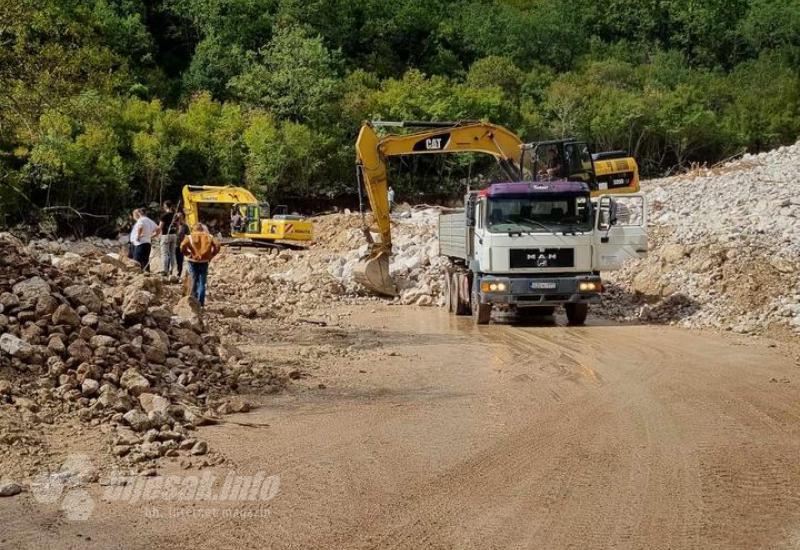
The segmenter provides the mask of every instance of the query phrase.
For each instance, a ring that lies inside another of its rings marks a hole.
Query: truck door
[[[626,261],[637,258],[646,256],[647,250],[646,203],[643,195],[633,194],[632,195],[618,196],[603,195],[598,197],[593,254],[593,270],[598,271],[607,271],[620,269]]]

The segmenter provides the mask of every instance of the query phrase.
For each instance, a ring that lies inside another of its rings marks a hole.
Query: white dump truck
[[[466,194],[464,211],[451,214],[442,214],[439,219],[440,254],[449,257],[455,267],[447,275],[447,300],[449,312],[456,315],[472,315],[477,324],[488,324],[494,310],[515,313],[521,317],[531,314],[552,314],[557,306],[563,305],[570,325],[584,324],[590,303],[598,303],[603,289],[602,272],[617,269],[627,260],[645,255],[647,251],[646,204],[641,194],[591,196],[587,185],[578,181],[500,183]]]

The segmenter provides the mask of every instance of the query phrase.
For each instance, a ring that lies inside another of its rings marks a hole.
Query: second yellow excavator
[[[278,248],[296,243],[312,241],[313,235],[313,225],[311,221],[299,216],[286,213],[286,207],[271,209],[269,203],[259,202],[250,190],[235,186],[196,186],[186,185],[182,191],[182,203],[187,221],[190,227],[199,222],[208,224],[213,233],[219,232],[225,237],[224,244],[233,245],[245,245]],[[231,215],[237,211],[241,221],[239,227],[233,227],[231,223]]]

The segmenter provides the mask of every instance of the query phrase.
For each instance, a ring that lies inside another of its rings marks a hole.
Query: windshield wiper
[[[520,218],[520,221],[529,225],[535,225],[543,228],[554,235],[558,235],[558,233],[551,227],[545,224],[538,221],[526,218]]]

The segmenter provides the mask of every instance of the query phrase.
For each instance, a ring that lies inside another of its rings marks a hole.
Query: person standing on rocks
[[[189,228],[185,221],[185,215],[181,212],[177,212],[175,215],[174,222],[176,229],[176,234],[177,236],[175,248],[175,253],[177,276],[181,277],[183,270],[184,256],[181,250],[181,244],[190,232]]]
[[[192,296],[197,299],[201,306],[204,305],[207,286],[207,279],[209,263],[220,252],[220,244],[207,232],[202,224],[196,223],[191,229],[191,234],[184,238],[181,244],[181,251],[188,262],[189,273],[192,279]]]
[[[394,208],[395,196],[395,192],[391,186],[389,186],[387,193],[387,198],[389,205],[389,211],[391,212]]]
[[[174,222],[175,212],[172,202],[168,200],[163,203],[163,211],[158,228],[158,231],[161,237],[162,273],[165,277],[171,274],[173,266],[177,266],[176,252],[177,236],[177,228]]]
[[[133,259],[139,263],[143,270],[149,271],[150,258],[152,237],[156,234],[158,227],[155,222],[145,215],[144,210],[139,208],[133,211],[133,217],[135,221],[130,236],[130,241],[133,245]]]

